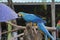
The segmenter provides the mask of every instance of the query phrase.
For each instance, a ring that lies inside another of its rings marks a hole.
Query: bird
[[[38,17],[37,16],[33,14],[29,14],[24,12],[20,12],[18,13],[20,17],[21,16],[26,22],[30,22],[38,24],[37,25],[39,30],[43,31],[42,32],[53,40],[55,39],[53,37],[46,28],[45,23],[46,23],[42,18]]]
[[[57,29],[59,29],[60,27],[60,20],[58,20],[57,25]]]

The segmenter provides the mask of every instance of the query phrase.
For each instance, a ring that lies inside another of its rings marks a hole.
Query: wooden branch
[[[10,31],[6,31],[1,33],[2,34],[13,32],[21,29],[25,29],[27,27],[23,26],[19,26],[12,23],[6,22],[12,25],[13,26],[17,27],[17,29],[14,29]],[[50,31],[56,31],[56,28],[52,27],[45,27]]]
[[[14,24],[10,22],[5,22],[8,23],[14,27],[17,27],[19,29],[15,29],[10,31],[6,31],[1,33],[2,34],[13,32],[21,29],[25,29],[26,27],[19,26]]]
[[[56,28],[54,27],[45,27],[50,31],[56,31]]]
[[[12,40],[25,34],[23,33],[20,34],[15,37],[13,37],[9,40]]]
[[[10,31],[6,31],[1,33],[2,34],[4,34],[12,32],[13,32],[21,29],[18,28],[16,29],[14,29]],[[45,27],[50,31],[56,31],[56,28],[50,27]]]
[[[32,24],[31,23],[27,23],[26,26],[28,28],[26,28],[28,32],[28,34],[30,37],[30,39],[28,40],[35,40],[34,35],[32,28]]]
[[[56,31],[56,28],[54,27],[50,27],[46,26],[46,30],[47,29],[50,31]],[[37,28],[37,27],[38,26],[34,27]]]
[[[26,28],[24,31],[24,40],[30,40],[30,35],[29,37],[28,30]]]
[[[6,31],[1,33],[2,34],[4,34],[12,32],[19,30],[21,30],[17,28],[15,29],[14,29],[10,31]]]
[[[19,26],[10,22],[5,22],[13,26],[14,27],[20,28],[21,29],[25,29],[27,27],[23,26],[25,27],[21,26]]]
[[[25,26],[21,27],[23,26],[19,26],[15,24],[8,22],[6,23],[12,24],[10,25],[23,29],[27,28]],[[54,27],[50,27],[46,26],[46,28],[50,31],[56,31],[56,28]],[[36,28],[37,28],[37,27],[36,26]]]

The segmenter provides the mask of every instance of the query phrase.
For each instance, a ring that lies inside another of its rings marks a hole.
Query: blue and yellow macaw
[[[54,40],[53,36],[49,33],[44,24],[45,23],[46,23],[42,18],[35,16],[37,15],[25,13],[23,12],[19,12],[19,16],[23,16],[21,17],[27,22],[37,23],[38,29],[42,31],[42,32],[53,40]]]

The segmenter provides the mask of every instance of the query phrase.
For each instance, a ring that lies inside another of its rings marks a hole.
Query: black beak
[[[18,15],[18,18],[22,18],[23,17]]]

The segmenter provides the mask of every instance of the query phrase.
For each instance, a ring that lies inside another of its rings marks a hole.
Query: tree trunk
[[[52,18],[52,27],[56,28],[55,27],[55,2],[54,1],[56,0],[52,0],[51,6],[51,10]],[[56,40],[56,32],[53,32],[54,40]]]

